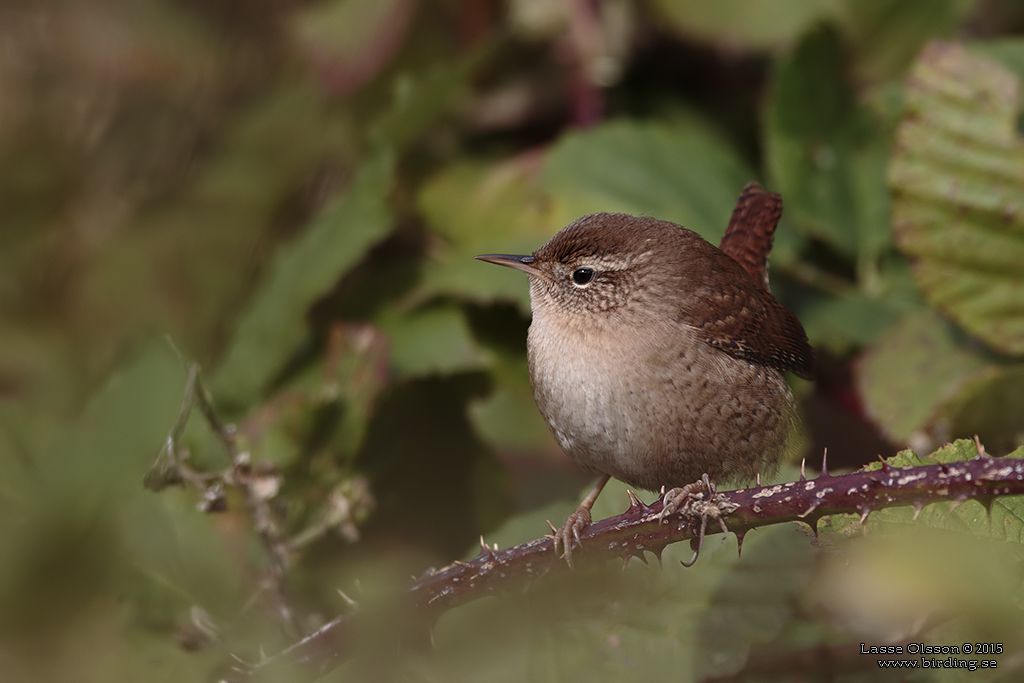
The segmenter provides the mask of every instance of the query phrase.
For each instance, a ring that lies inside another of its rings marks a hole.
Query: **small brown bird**
[[[572,547],[591,520],[590,510],[610,476],[645,490],[671,489],[663,496],[666,510],[675,511],[702,476],[748,479],[778,464],[793,418],[793,398],[783,375],[787,370],[809,378],[814,356],[800,322],[767,291],[767,257],[781,210],[781,198],[752,183],[744,189],[719,249],[679,225],[651,218],[604,212],[585,216],[565,227],[532,255],[487,254],[476,258],[529,274],[532,316],[528,337],[529,370],[536,404],[562,448],[578,465],[599,475],[596,484],[554,538],[571,564]]]

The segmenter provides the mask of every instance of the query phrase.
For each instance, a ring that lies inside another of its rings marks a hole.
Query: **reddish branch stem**
[[[599,562],[614,558],[627,559],[650,551],[659,557],[668,544],[695,538],[702,525],[700,510],[720,513],[721,519],[705,519],[708,535],[728,531],[735,533],[740,544],[747,529],[798,520],[815,529],[822,515],[860,513],[863,520],[873,510],[897,506],[921,506],[942,501],[977,500],[989,508],[995,496],[1024,494],[1024,460],[993,458],[982,454],[969,461],[897,469],[883,464],[883,469],[833,476],[825,473],[815,479],[717,493],[711,501],[713,510],[700,504],[659,524],[660,501],[648,506],[631,496],[629,509],[618,515],[593,523],[582,535],[582,546],[574,554],[575,563]],[[458,561],[439,569],[431,569],[412,583],[408,596],[412,604],[430,616],[528,580],[534,580],[551,573],[571,571],[553,551],[553,537],[547,536],[500,551],[482,544],[481,552],[469,562]],[[353,623],[351,618],[339,618],[235,680],[244,680],[250,675],[283,666],[308,667],[315,676],[345,660]]]

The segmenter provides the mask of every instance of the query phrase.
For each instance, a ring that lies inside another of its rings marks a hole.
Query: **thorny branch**
[[[236,430],[233,425],[224,422],[213,407],[211,396],[203,383],[198,364],[193,363],[188,366],[184,395],[179,415],[154,464],[144,478],[144,485],[155,492],[176,484],[188,485],[201,493],[200,509],[205,512],[222,512],[227,506],[225,487],[235,487],[241,491],[251,518],[269,559],[269,569],[261,584],[259,592],[248,603],[253,605],[261,592],[269,595],[286,634],[296,634],[298,629],[284,590],[284,580],[289,561],[287,541],[282,534],[270,504],[280,484],[280,475],[272,469],[253,466],[249,453],[239,449]],[[199,472],[189,464],[187,451],[179,447],[193,407],[198,408],[223,447],[229,463],[222,471],[211,473]]]
[[[296,551],[332,529],[336,529],[349,539],[358,534],[353,521],[363,514],[370,498],[365,482],[356,478],[334,489],[326,515],[293,538],[287,538],[271,503],[280,488],[282,477],[275,467],[253,462],[248,451],[240,447],[236,428],[221,419],[203,382],[199,366],[193,363],[188,365],[185,389],[178,417],[154,463],[144,478],[144,485],[151,490],[159,491],[170,486],[183,485],[195,489],[201,496],[199,509],[210,514],[227,510],[226,489],[232,488],[241,492],[250,518],[268,557],[268,569],[261,578],[258,589],[245,605],[244,612],[265,598],[279,617],[285,637],[297,638],[300,632],[285,591],[286,575]],[[188,451],[182,445],[183,435],[194,407],[198,409],[221,444],[227,457],[227,465],[218,472],[201,472],[190,464]]]
[[[926,505],[947,500],[955,504],[973,498],[989,509],[996,496],[1024,494],[1024,460],[990,457],[979,444],[977,457],[968,461],[907,468],[893,468],[883,461],[881,469],[833,476],[825,468],[816,479],[801,478],[789,483],[702,494],[676,514],[660,520],[661,501],[648,505],[631,493],[629,507],[621,514],[594,523],[581,535],[582,545],[575,553],[576,563],[599,562],[616,558],[625,561],[651,553],[659,559],[666,545],[689,539],[696,551],[702,534],[734,533],[741,549],[744,534],[752,528],[795,521],[808,525],[817,535],[817,524],[824,515],[860,513],[862,524],[874,509],[912,505],[917,513]],[[431,569],[413,581],[405,598],[430,618],[456,606],[550,574],[571,571],[555,553],[551,535],[503,550],[489,546],[481,539],[481,552],[469,562],[457,561],[438,569]],[[301,667],[315,677],[335,667],[349,655],[349,645],[359,614],[335,619],[286,650],[246,671],[237,671],[231,680],[241,681],[270,672]]]

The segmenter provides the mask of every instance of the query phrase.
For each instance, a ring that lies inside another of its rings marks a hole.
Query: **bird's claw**
[[[561,547],[563,557],[569,566],[573,567],[572,555],[574,547],[582,546],[581,534],[592,522],[590,510],[584,507],[580,507],[568,517],[563,526],[559,529],[552,528],[554,550],[557,555]]]
[[[710,499],[716,491],[707,474],[704,474],[701,480],[681,487],[669,489],[662,497],[662,509],[659,515],[659,523],[664,523],[668,517],[686,508],[688,503],[705,498]]]

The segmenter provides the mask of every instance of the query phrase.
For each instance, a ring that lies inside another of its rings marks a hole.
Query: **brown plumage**
[[[767,289],[768,285],[768,256],[771,250],[775,230],[782,214],[782,199],[779,194],[768,192],[755,181],[744,186],[725,233],[718,247],[738,263]]]
[[[747,214],[737,208],[726,243],[743,264],[688,229],[653,218],[607,213],[584,216],[563,229],[531,256],[488,255],[479,258],[528,272],[533,316],[528,338],[529,371],[538,407],[563,449],[575,462],[601,476],[599,485],[562,530],[561,539],[569,552],[573,538],[589,521],[589,507],[609,475],[639,488],[682,487],[707,474],[716,479],[746,479],[777,464],[793,420],[792,398],[784,377],[786,370],[809,377],[814,358],[800,322],[765,288],[764,259],[757,251],[769,247],[777,215],[751,207],[762,199],[748,199]]]

